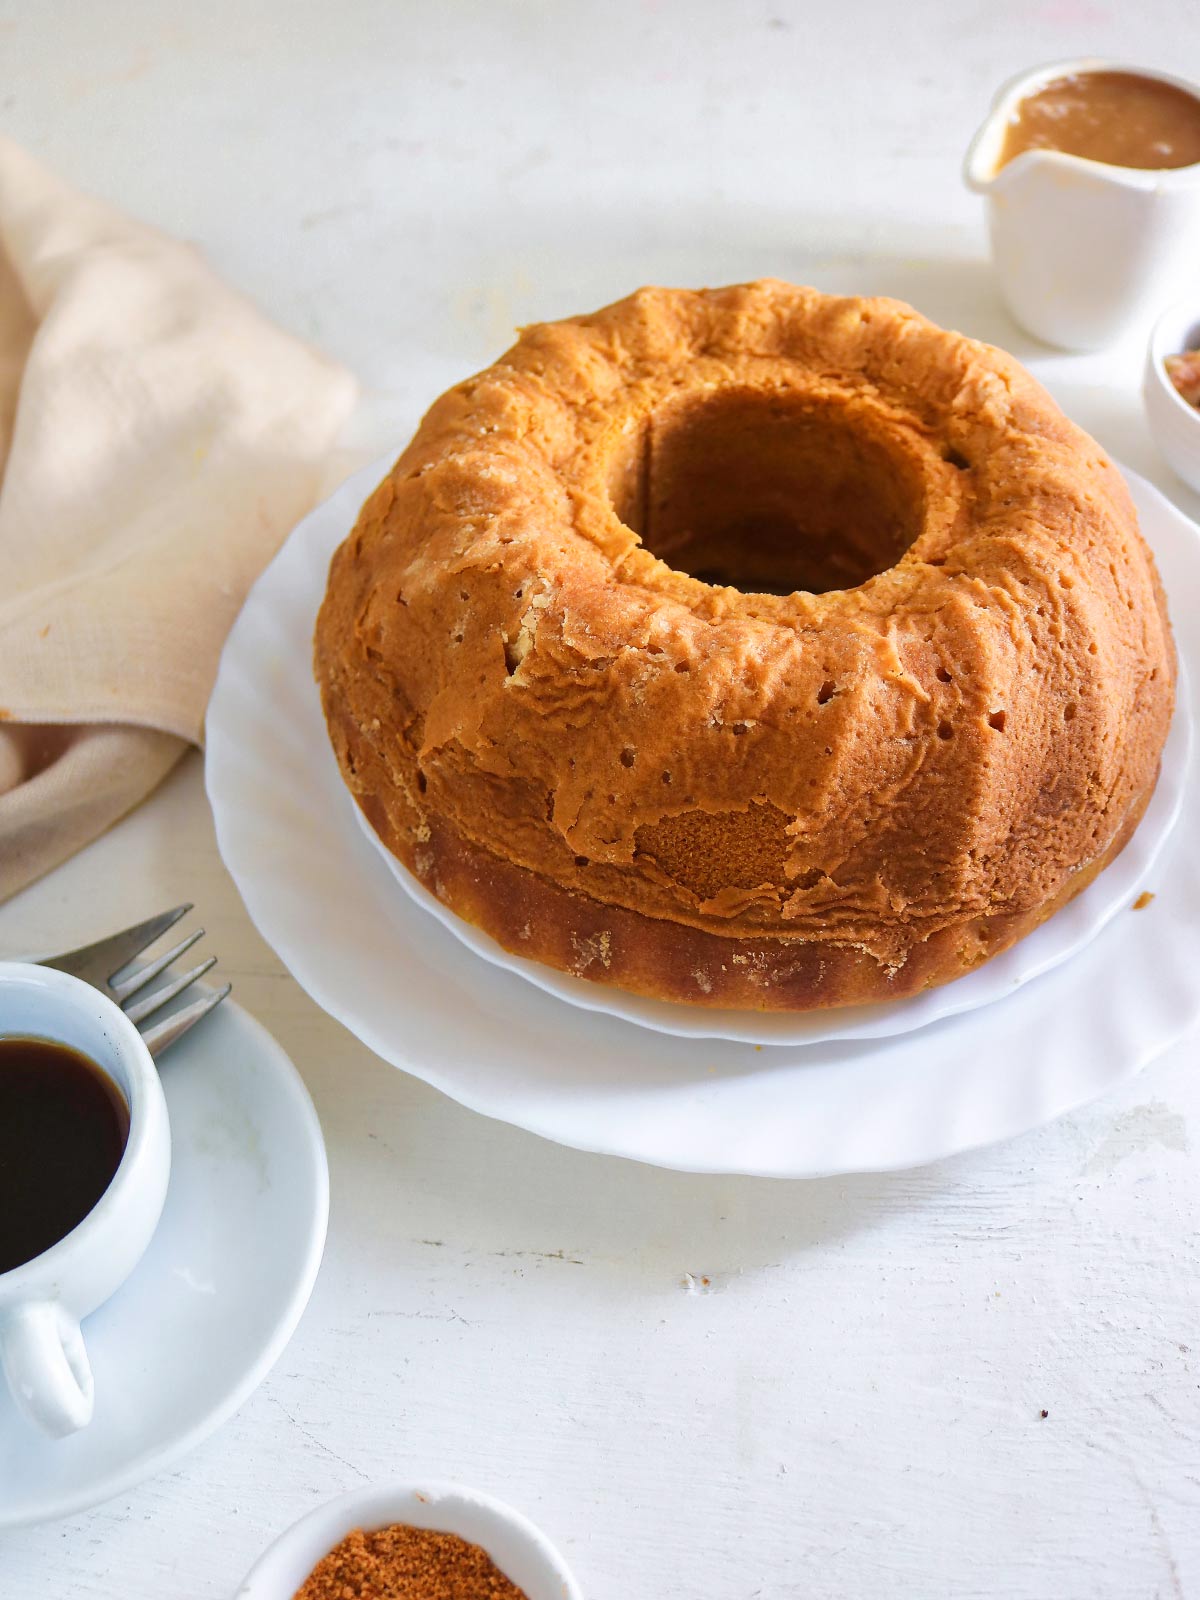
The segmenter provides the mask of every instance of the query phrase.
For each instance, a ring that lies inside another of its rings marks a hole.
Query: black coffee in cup
[[[36,1038],[0,1037],[0,1272],[8,1271],[40,1255],[77,1226],[99,1201],[115,1174],[125,1148],[129,1129],[129,1110],[119,1090],[108,1075],[84,1054],[57,1042]]]

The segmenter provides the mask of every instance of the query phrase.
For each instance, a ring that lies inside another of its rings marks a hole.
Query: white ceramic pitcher
[[[986,198],[992,252],[1003,296],[1016,320],[1038,338],[1070,350],[1101,348],[1148,317],[1200,276],[1200,165],[1158,170],[1119,167],[1051,150],[1026,150],[997,171],[1006,129],[1018,102],[1054,79],[1082,72],[1120,71],[1170,84],[1200,98],[1200,87],[1172,75],[1093,58],[1050,63],[1010,81],[1001,89],[967,153],[964,170],[966,185]]]

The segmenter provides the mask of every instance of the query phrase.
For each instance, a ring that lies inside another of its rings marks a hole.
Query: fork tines
[[[198,985],[196,999],[142,1031],[151,1053],[158,1054],[210,1012],[230,993],[229,983],[217,990],[197,983],[216,963],[216,956],[208,957],[182,975],[170,974],[172,964],[203,937],[204,929],[197,929],[138,967],[135,959],[171,929],[193,906],[188,902],[89,945],[48,960],[42,963],[77,976],[115,999],[134,1023],[139,1025],[194,985]],[[154,990],[148,987],[163,973],[168,980]]]
[[[231,993],[231,984],[227,981],[221,988],[213,990],[204,985],[198,986],[204,991],[194,1001],[148,1028],[142,1030],[144,1040],[152,1056],[157,1056],[218,1006]]]

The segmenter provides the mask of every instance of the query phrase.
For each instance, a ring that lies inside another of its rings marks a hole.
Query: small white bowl
[[[531,1600],[583,1600],[582,1592],[559,1554],[540,1531],[519,1512],[490,1496],[448,1483],[436,1481],[418,1484],[385,1486],[352,1492],[316,1509],[286,1531],[259,1560],[236,1593],[235,1600],[291,1600],[320,1560],[354,1529],[372,1531],[398,1523],[455,1534],[484,1548],[497,1566]]]
[[[1200,298],[1200,293],[1176,303],[1163,313],[1154,326],[1148,346],[1143,383],[1143,395],[1150,429],[1157,445],[1171,467],[1194,490],[1200,493],[1200,411],[1182,398],[1169,378],[1164,363],[1165,356],[1200,347]]]

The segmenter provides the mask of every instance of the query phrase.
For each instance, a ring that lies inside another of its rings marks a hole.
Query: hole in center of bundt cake
[[[882,437],[879,425],[843,406],[801,395],[733,388],[680,397],[652,412],[615,465],[610,491],[617,514],[651,553],[674,568],[704,582],[759,593],[824,592],[855,587],[892,566],[919,534],[925,501],[917,465]]]

